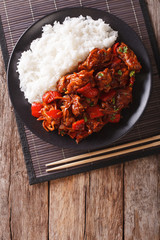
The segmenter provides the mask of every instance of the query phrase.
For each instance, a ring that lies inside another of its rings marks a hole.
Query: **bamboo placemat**
[[[127,135],[110,147],[118,146],[125,143],[129,143],[138,140],[143,139],[160,134],[160,96],[160,84],[157,65],[159,62],[159,56],[153,32],[146,7],[145,2],[141,0],[113,0],[71,0],[67,1],[63,0],[38,0],[40,1],[30,0],[25,1],[21,0],[2,0],[0,7],[1,22],[0,27],[0,41],[6,66],[11,52],[18,39],[21,35],[33,22],[50,13],[67,7],[79,7],[79,6],[96,8],[113,14],[120,18],[135,30],[143,42],[147,50],[152,63],[153,73],[153,84],[151,96],[147,107],[142,117],[134,127]],[[80,166],[73,167],[69,169],[60,170],[48,173],[47,174],[45,164],[62,159],[78,155],[84,152],[72,149],[61,149],[43,141],[37,137],[26,128],[16,113],[17,122],[22,144],[26,164],[28,172],[29,180],[30,184],[32,184],[50,180],[83,172],[128,160],[130,160],[154,153],[159,152],[160,148],[159,146],[132,152],[113,157],[108,158],[98,162],[93,162]]]

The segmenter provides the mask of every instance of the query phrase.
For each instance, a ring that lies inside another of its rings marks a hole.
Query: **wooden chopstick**
[[[128,143],[113,147],[100,150],[88,153],[82,154],[77,156],[69,157],[71,158],[66,158],[61,160],[46,164],[45,166],[48,167],[61,164],[70,162],[76,160],[82,159],[85,158],[89,158],[89,157],[105,153],[118,150],[129,147],[144,143],[147,143],[153,141],[160,140],[160,135],[155,135],[157,136],[150,137],[145,139],[139,140],[132,142]]]
[[[46,170],[47,172],[59,170],[66,168],[69,168],[82,165],[84,164],[93,162],[101,160],[110,158],[111,157],[119,156],[125,154],[137,151],[149,148],[158,146],[160,145],[160,141],[155,141],[157,142],[154,142],[141,146],[136,147],[129,149],[122,150],[117,152],[115,152],[100,156],[86,159],[79,161],[74,162],[65,164],[60,166],[55,167],[47,169]]]

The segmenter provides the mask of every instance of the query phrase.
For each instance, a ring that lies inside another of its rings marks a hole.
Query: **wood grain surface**
[[[90,172],[32,186],[29,186],[27,174],[19,136],[13,111],[8,95],[3,58],[0,50],[0,108],[1,112],[0,119],[0,126],[1,130],[0,139],[1,146],[0,153],[0,240],[84,240],[160,240],[160,155],[155,155],[119,165],[108,167]],[[151,16],[159,46],[160,47],[160,0],[147,0],[149,11]]]

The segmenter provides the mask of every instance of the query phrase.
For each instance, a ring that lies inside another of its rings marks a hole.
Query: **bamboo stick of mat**
[[[160,140],[160,135],[155,135],[157,136],[150,137],[145,139],[139,140],[132,142],[128,143],[113,147],[100,150],[99,150],[92,152],[83,154],[76,156],[72,156],[74,157],[67,158],[53,162],[47,164],[44,166],[48,167],[56,165],[65,163],[70,162],[72,161],[81,159],[86,158],[97,155],[113,151],[119,150],[125,148],[130,147],[144,143],[150,142],[153,141]]]
[[[73,167],[82,165],[84,164],[93,162],[101,160],[106,159],[113,157],[122,155],[141,150],[153,147],[160,146],[160,141],[155,141],[157,142],[153,142],[142,146],[138,146],[133,148],[123,150],[116,152],[111,153],[96,157],[90,158],[90,155],[89,158],[83,160],[70,163],[63,164],[63,165],[47,169],[45,170],[48,172],[57,170],[61,170],[61,169]]]

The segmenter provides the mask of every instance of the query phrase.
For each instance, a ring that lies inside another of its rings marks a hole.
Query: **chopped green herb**
[[[113,107],[115,111],[118,111],[119,109],[115,104],[114,107]]]
[[[111,117],[110,118],[112,122],[115,118],[115,112],[114,115],[113,113]]]
[[[122,75],[122,71],[120,70],[118,70],[118,74],[121,76]]]
[[[100,122],[100,118],[97,118],[97,121]]]
[[[106,84],[105,87],[109,87],[110,85],[111,84]]]
[[[127,53],[128,47],[126,46],[122,47],[124,48],[120,47],[119,47],[118,51],[123,53]]]
[[[63,88],[63,91],[66,91],[66,88]]]
[[[90,98],[86,98],[86,100],[89,104],[90,102]]]
[[[98,73],[98,78],[103,77],[105,75],[101,72]]]
[[[129,75],[131,76],[129,77],[135,76],[135,71],[133,71],[135,70],[131,71]]]
[[[123,53],[127,53],[128,48],[129,47],[125,46],[123,48]]]
[[[84,121],[87,122],[88,120],[86,116],[84,116]]]
[[[115,97],[112,98],[112,102],[115,106]]]

